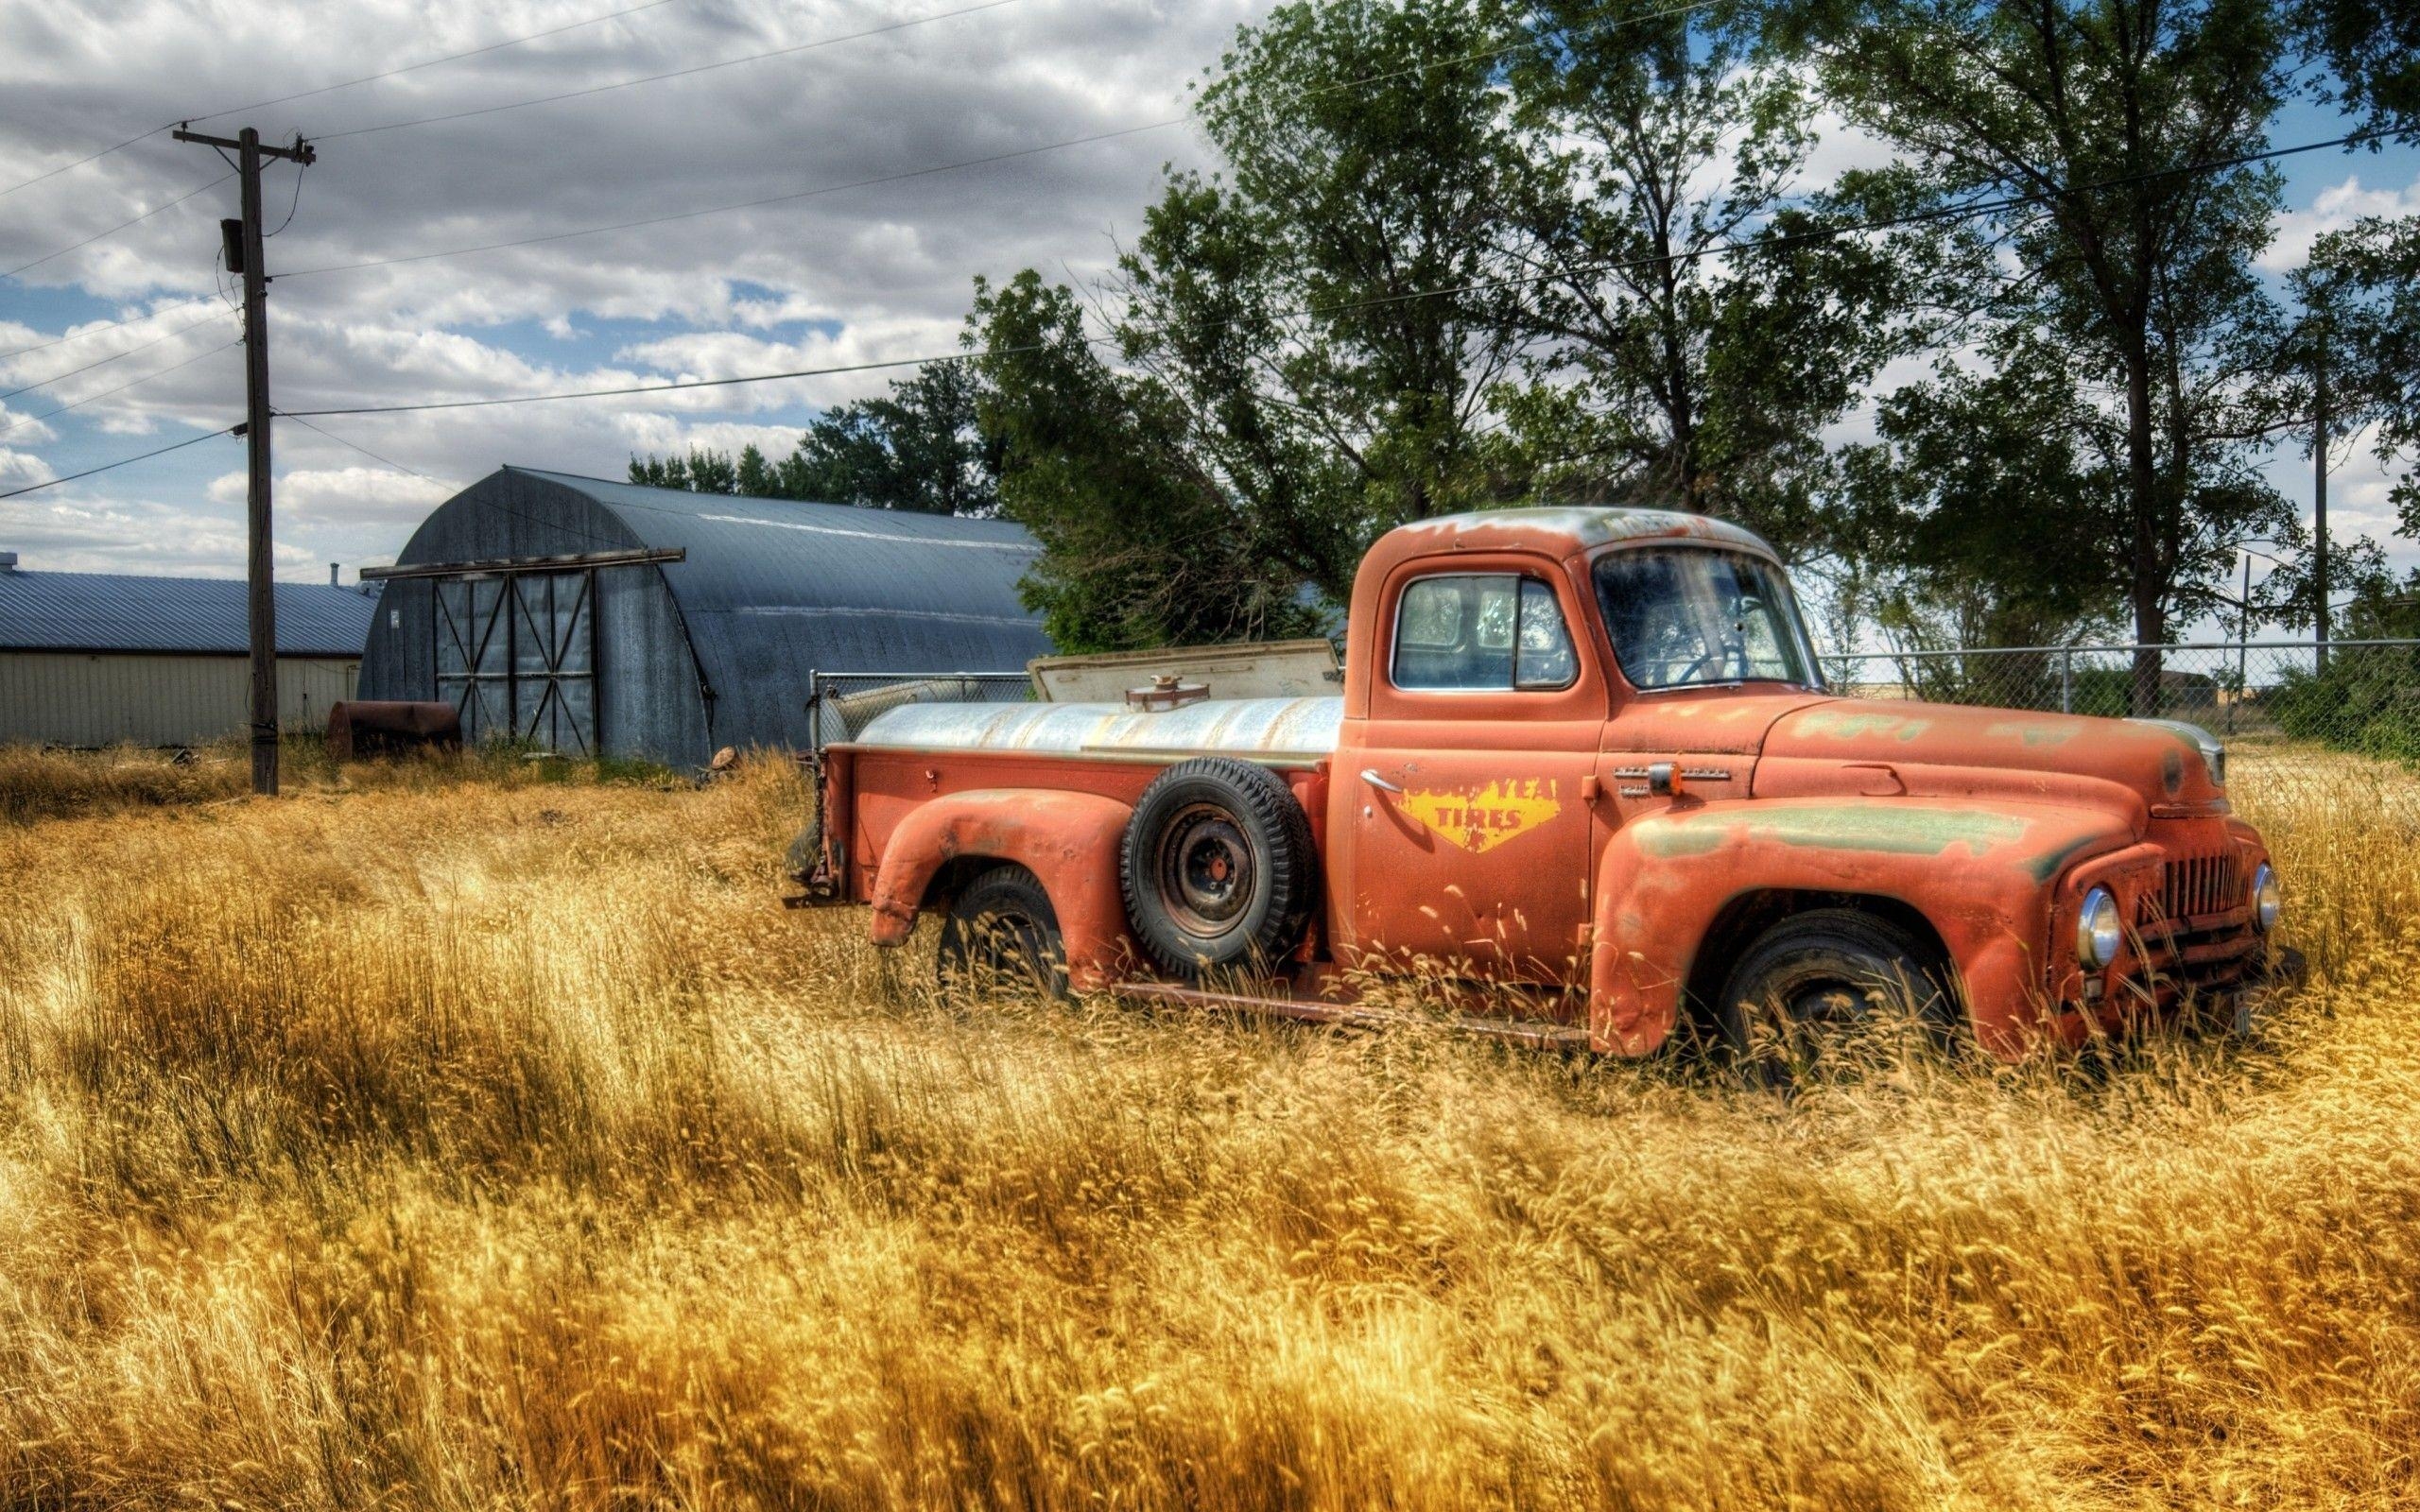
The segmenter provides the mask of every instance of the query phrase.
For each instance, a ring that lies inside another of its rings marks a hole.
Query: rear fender
[[[1697,953],[1727,905],[1750,893],[1779,890],[1888,899],[1910,908],[1931,924],[1950,955],[1979,1042],[1996,1056],[2019,1054],[2043,1008],[2050,900],[2061,877],[2078,861],[2134,842],[2123,817],[2089,809],[1946,799],[1839,798],[1677,804],[1625,825],[1607,843],[1597,876],[1597,923],[1591,959],[1590,1026],[1598,1048],[1636,1057],[1664,1044],[1679,1020]]]
[[[1035,874],[1051,900],[1067,956],[1071,983],[1079,991],[1097,988],[1115,979],[1129,949],[1119,876],[1119,853],[1132,805],[1097,795],[1045,789],[976,789],[935,797],[910,813],[893,832],[882,856],[871,899],[871,937],[875,945],[899,945],[911,933],[933,878],[949,862],[983,857],[1021,865]]]

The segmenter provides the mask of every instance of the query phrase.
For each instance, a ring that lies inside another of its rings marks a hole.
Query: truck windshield
[[[1711,548],[1629,548],[1609,553],[1596,562],[1593,578],[1610,638],[1624,675],[1636,689],[1647,690],[1770,679],[1807,687],[1820,686],[1789,583],[1782,572],[1754,558]]]

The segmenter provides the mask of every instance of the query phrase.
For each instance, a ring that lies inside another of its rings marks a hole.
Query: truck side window
[[[1576,676],[1576,658],[1554,592],[1546,582],[1509,574],[1425,576],[1405,586],[1398,606],[1392,677],[1396,688],[1414,691],[1477,691],[1549,690],[1568,687]]]

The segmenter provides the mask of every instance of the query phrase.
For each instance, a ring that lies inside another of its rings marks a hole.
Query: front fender
[[[990,858],[1023,866],[1035,874],[1049,897],[1066,954],[1071,984],[1080,991],[1105,985],[1127,954],[1128,936],[1118,873],[1121,838],[1133,811],[1129,804],[1098,795],[1045,789],[986,789],[939,795],[912,811],[894,830],[881,858],[871,898],[871,937],[875,945],[897,945],[911,933],[933,877],[945,863],[963,858]]]
[[[2133,843],[2134,829],[2118,814],[2065,806],[1893,797],[1683,802],[1624,825],[1609,841],[1599,865],[1589,1022],[1597,1048],[1636,1057],[1663,1045],[1677,1022],[1699,951],[1726,907],[1747,894],[1776,889],[1893,899],[1929,921],[1949,952],[1979,1042],[1997,1056],[2020,1052],[2042,1002],[2050,899],[2062,874],[2079,860]]]

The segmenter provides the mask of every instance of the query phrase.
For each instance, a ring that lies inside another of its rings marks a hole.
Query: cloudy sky
[[[91,0],[74,7],[0,0],[0,189],[166,122],[218,112],[197,129],[316,141],[318,165],[267,174],[269,245],[275,400],[282,409],[314,409],[497,396],[890,360],[954,351],[973,276],[1036,266],[1063,279],[1095,276],[1135,228],[1166,163],[1201,161],[1200,138],[1181,117],[1189,84],[1268,0]],[[243,387],[214,222],[234,213],[235,186],[215,153],[159,134],[0,198],[0,269],[16,268],[153,208],[148,218],[0,281],[1,391],[0,490],[95,465],[239,420]],[[432,504],[505,462],[618,477],[631,453],[756,441],[784,452],[818,406],[881,390],[888,375],[872,373],[630,399],[326,420],[277,427],[280,574],[298,579],[388,559]],[[224,438],[75,484],[0,503],[0,542],[30,567],[240,575],[243,560],[241,442]],[[2273,267],[2289,269],[2315,233],[2364,213],[2420,208],[2412,154],[2293,158]],[[2347,459],[2332,502],[2348,527],[2386,533],[2385,480],[2365,454]],[[540,40],[256,109],[236,108],[559,27]],[[786,54],[524,108],[494,107],[776,50]],[[1108,140],[883,183],[846,185],[1139,127]],[[2337,134],[2336,118],[2298,106],[2275,129],[2279,144]],[[453,255],[458,249],[662,215],[660,225]],[[1871,149],[1836,132],[1812,165],[1810,186]],[[2308,461],[2286,455],[2275,465],[2290,498],[2308,499]],[[713,207],[803,194],[756,208],[683,215]]]

